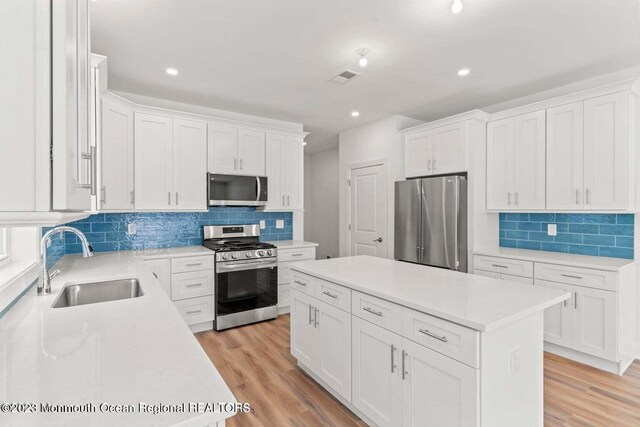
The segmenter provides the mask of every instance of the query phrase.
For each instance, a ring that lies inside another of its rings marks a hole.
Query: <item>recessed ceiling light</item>
[[[466,68],[462,68],[464,69],[460,69],[457,74],[459,75],[457,76],[466,76],[470,73],[470,69]]]
[[[356,52],[359,56],[360,54],[359,65],[362,67],[366,67],[368,63],[368,59],[366,58],[367,54],[371,51],[367,48],[361,48],[356,51]]]
[[[451,10],[453,14],[457,14],[461,12],[463,8],[463,5],[461,0],[453,0],[453,4],[452,5]]]
[[[357,117],[361,114],[357,111],[352,111],[351,114],[352,117]]]
[[[166,71],[166,73],[172,76],[177,76],[178,74],[178,70],[174,68],[167,68]]]

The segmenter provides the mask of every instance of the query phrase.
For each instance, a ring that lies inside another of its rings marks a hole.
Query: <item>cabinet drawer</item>
[[[402,310],[400,306],[385,300],[362,293],[356,291],[352,291],[352,314],[368,321],[398,334],[401,334],[402,324]]]
[[[317,279],[311,276],[301,273],[292,270],[292,279],[290,283],[291,289],[296,289],[304,293],[315,297],[317,294],[317,285],[318,287]]]
[[[190,325],[214,320],[214,297],[210,295],[205,297],[193,298],[179,301],[175,301],[174,305],[187,324]]]
[[[191,272],[172,274],[171,279],[171,297],[173,301],[210,295],[214,293],[214,274],[212,270],[208,271],[201,271]]]
[[[533,285],[534,284],[534,280],[533,278],[517,276],[506,274],[501,275],[501,280],[515,282],[519,284],[529,285]]]
[[[403,307],[402,312],[402,336],[461,362],[475,368],[479,368],[479,332],[460,325]]]
[[[557,265],[541,263],[535,263],[535,278],[539,279],[593,288],[614,291],[617,289],[617,273],[608,271],[581,268]]]
[[[503,258],[474,255],[474,267],[481,270],[514,275],[525,277],[533,277],[533,262]]]
[[[198,271],[210,269],[214,269],[214,256],[198,256],[194,257],[190,257],[176,258],[171,259],[171,268],[172,273],[178,273],[194,271]]]
[[[343,286],[330,282],[322,280],[318,280],[317,292],[316,297],[320,300],[325,302],[328,304],[347,312],[351,313],[351,290]]]
[[[304,260],[315,259],[315,248],[302,248],[294,250],[278,250],[278,261],[281,262],[295,261]]]
[[[491,271],[487,271],[479,269],[474,269],[474,270],[473,274],[481,276],[493,278],[497,279],[501,279],[501,274],[496,272]]]

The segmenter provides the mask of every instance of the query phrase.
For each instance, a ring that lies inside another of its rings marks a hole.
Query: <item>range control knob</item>
[[[231,257],[234,259],[237,259],[238,258],[238,254],[237,253],[233,253],[232,255],[231,253]]]
[[[227,260],[228,259],[228,255],[226,254],[222,254],[221,257],[223,260]]]
[[[257,255],[261,257],[264,256],[265,256],[265,252],[263,250],[259,250],[257,253]]]
[[[246,255],[247,258],[251,258],[252,255],[251,252],[247,252]]]
[[[269,249],[267,252],[267,253],[269,256],[273,256],[274,253],[272,249]]]

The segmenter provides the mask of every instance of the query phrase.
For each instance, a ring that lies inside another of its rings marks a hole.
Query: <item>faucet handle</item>
[[[60,270],[56,270],[50,273],[49,274],[49,280],[50,280],[57,276],[60,272]]]

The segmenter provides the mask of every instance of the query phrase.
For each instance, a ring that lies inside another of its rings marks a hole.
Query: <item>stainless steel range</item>
[[[215,329],[220,330],[265,320],[277,318],[277,251],[276,246],[259,241],[260,230],[258,225],[226,225],[224,226],[204,226],[204,246],[215,251]]]

